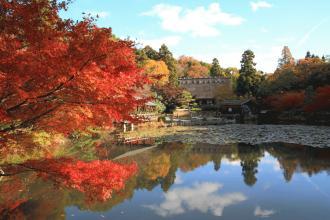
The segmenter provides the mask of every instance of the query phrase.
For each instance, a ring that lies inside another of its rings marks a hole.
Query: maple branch
[[[41,172],[46,172],[47,174],[47,171],[40,169],[24,165],[25,164],[8,164],[4,167],[21,167],[25,168],[24,170],[20,170],[16,172],[12,173],[8,173],[4,172],[4,171],[1,167],[0,170],[0,177],[5,176],[12,176],[26,172],[36,171]]]
[[[64,82],[55,87],[53,90],[45,94],[36,97],[39,98],[44,98],[49,96],[62,89],[65,85],[66,84],[73,80],[88,64],[94,60],[99,60],[97,59],[105,58],[106,56],[106,54],[105,54],[89,59],[84,63],[83,64],[76,73],[76,74],[70,76],[67,81]]]
[[[60,91],[65,85],[66,84],[73,80],[88,64],[94,60],[96,60],[107,57],[106,56],[106,54],[105,54],[89,59],[85,62],[83,64],[76,73],[76,74],[70,76],[66,82],[61,83],[53,89],[50,91],[42,95],[38,96],[34,98],[27,98],[23,101],[14,106],[11,107],[6,110],[7,113],[9,113],[17,109],[23,105],[28,103],[29,100],[39,99],[44,98],[46,98],[58,91]]]
[[[24,121],[16,125],[13,124],[8,127],[1,129],[0,128],[0,132],[6,132],[15,130],[19,128],[25,128],[27,127],[34,122],[38,120],[44,116],[50,113],[59,107],[61,105],[56,105],[58,106],[53,107],[42,113]]]

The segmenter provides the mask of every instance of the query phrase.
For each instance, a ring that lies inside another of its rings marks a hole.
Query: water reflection
[[[165,143],[158,147],[117,161],[125,164],[134,161],[138,166],[138,173],[126,182],[125,189],[113,194],[111,199],[103,202],[98,201],[86,202],[84,193],[58,185],[54,189],[54,183],[52,179],[42,180],[37,172],[22,173],[11,177],[3,177],[0,183],[0,219],[61,219],[70,218],[72,213],[70,207],[79,207],[73,212],[89,211],[83,212],[82,217],[93,212],[102,212],[102,215],[119,219],[130,219],[129,213],[138,212],[147,219],[154,219],[158,216],[170,218],[174,216],[180,216],[192,212],[215,216],[223,216],[233,207],[240,209],[245,204],[250,204],[250,216],[261,217],[273,217],[278,215],[282,200],[278,195],[285,195],[285,192],[292,192],[292,198],[296,200],[306,194],[311,201],[321,201],[324,197],[328,203],[319,204],[318,208],[330,205],[329,192],[309,178],[330,172],[330,149],[313,148],[304,146],[278,143],[254,146],[243,144],[222,145],[170,143]],[[262,190],[269,192],[268,188],[282,193],[276,194],[269,193],[268,203],[252,200],[260,197],[264,198],[268,194],[260,194]],[[303,177],[307,184],[295,186],[299,183],[292,181],[295,175]],[[304,193],[293,192],[300,187],[304,187]],[[282,179],[275,179],[274,173],[280,174]],[[111,159],[113,154],[110,153],[102,157]],[[258,186],[258,181],[262,181],[262,186]],[[329,178],[323,184],[330,183]],[[125,212],[125,216],[121,216],[120,212]],[[277,181],[278,188],[272,181]],[[94,218],[90,216],[85,219]]]
[[[246,200],[247,198],[244,194],[237,192],[221,195],[217,192],[224,186],[219,183],[204,182],[202,183],[198,183],[191,187],[186,187],[178,188],[171,190],[165,194],[165,201],[158,205],[144,205],[144,207],[148,208],[154,211],[158,215],[165,217],[169,216],[174,215],[182,214],[188,211],[199,211],[206,214],[209,210],[214,216],[222,216],[223,211],[225,207],[229,206],[234,205],[241,202]]]
[[[261,209],[261,207],[259,206],[257,206],[254,212],[254,215],[258,217],[263,217],[261,218],[269,217],[275,214],[276,212],[273,210]]]

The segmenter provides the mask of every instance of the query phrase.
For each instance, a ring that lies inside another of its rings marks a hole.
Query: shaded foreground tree
[[[100,28],[95,25],[93,18],[87,17],[81,21],[77,22],[60,18],[58,14],[60,10],[66,9],[67,1],[59,3],[55,0],[24,0],[18,1],[0,0],[0,120],[8,125],[0,127],[1,132],[34,125],[42,129],[55,129],[62,132],[69,132],[75,129],[82,129],[92,125],[102,126],[111,125],[114,120],[129,119],[132,111],[146,100],[136,98],[136,90],[146,82],[136,65],[133,42],[114,39],[110,28]]]

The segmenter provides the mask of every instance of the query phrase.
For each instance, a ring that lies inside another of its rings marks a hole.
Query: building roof
[[[230,89],[231,91],[231,82],[229,78],[219,77],[210,77],[208,78],[189,78],[181,79],[179,80],[180,84],[181,87],[186,89],[187,90],[192,94],[195,99],[214,99],[223,88]]]
[[[251,101],[251,99],[247,99],[241,100],[236,99],[234,100],[222,100],[224,101],[220,102],[220,105],[235,105],[239,106],[247,103]]]

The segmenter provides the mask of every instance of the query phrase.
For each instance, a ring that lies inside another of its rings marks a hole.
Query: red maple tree
[[[266,103],[268,104],[275,109],[280,111],[294,109],[301,108],[304,104],[305,95],[304,92],[298,91],[292,91],[288,92],[284,92],[283,94],[279,94],[271,96],[266,99]]]
[[[312,103],[311,103],[306,106],[305,106],[304,110],[308,112],[323,111],[329,110],[330,108],[330,84],[329,86],[325,86],[317,88],[315,91],[315,96],[312,101]]]
[[[135,61],[133,42],[115,39],[110,28],[100,28],[95,25],[93,18],[87,17],[78,22],[59,18],[59,11],[67,8],[67,2],[58,2],[54,0],[21,0],[17,1],[5,0],[0,0],[0,121],[5,122],[10,125],[0,130],[5,131],[32,125],[44,129],[52,129],[66,133],[76,129],[83,129],[90,125],[105,126],[111,125],[113,121],[126,119],[130,119],[130,113],[146,100],[137,98],[136,92],[146,81],[137,67]]]

